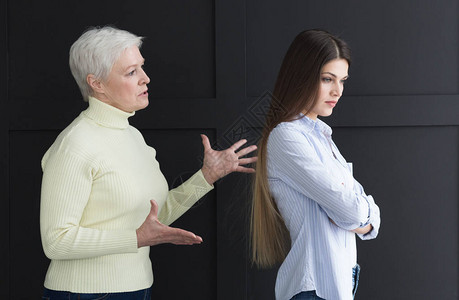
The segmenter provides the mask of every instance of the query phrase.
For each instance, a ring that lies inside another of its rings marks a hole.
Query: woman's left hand
[[[257,146],[253,145],[242,149],[237,152],[238,149],[247,142],[245,139],[240,140],[227,149],[222,151],[212,150],[209,139],[206,135],[201,134],[203,146],[204,146],[204,159],[202,168],[202,172],[207,182],[211,185],[219,179],[233,172],[254,173],[255,169],[242,166],[248,164],[249,164],[257,161],[257,157],[241,158],[257,149]]]

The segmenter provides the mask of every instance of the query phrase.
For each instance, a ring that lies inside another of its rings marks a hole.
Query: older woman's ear
[[[95,75],[91,74],[88,74],[86,78],[86,80],[89,86],[90,86],[94,93],[98,94],[103,93],[103,87],[101,83],[100,79],[96,78]]]

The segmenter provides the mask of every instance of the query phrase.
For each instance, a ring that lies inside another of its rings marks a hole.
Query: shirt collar
[[[95,98],[90,96],[89,99],[89,107],[82,113],[89,118],[93,120],[98,124],[105,127],[123,129],[128,128],[129,124],[128,118],[134,115],[136,112],[129,113],[121,110],[117,108],[103,102]]]
[[[301,113],[300,113],[298,121],[302,123],[301,124],[307,128],[308,132],[315,130],[320,132],[327,136],[331,136],[332,134],[332,128],[324,122],[318,118],[315,121],[310,118]]]

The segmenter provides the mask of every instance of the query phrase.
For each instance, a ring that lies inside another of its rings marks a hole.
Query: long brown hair
[[[290,249],[290,236],[283,219],[270,192],[268,181],[267,166],[267,145],[270,132],[280,123],[295,120],[303,112],[308,113],[316,103],[320,80],[320,74],[324,65],[334,59],[346,59],[350,65],[350,50],[346,43],[340,39],[323,30],[306,30],[297,35],[290,46],[283,60],[275,85],[269,109],[267,113],[265,125],[258,147],[258,160],[256,164],[256,172],[253,190],[253,198],[251,216],[251,237],[252,261],[259,267],[265,268],[273,266],[283,261]]]

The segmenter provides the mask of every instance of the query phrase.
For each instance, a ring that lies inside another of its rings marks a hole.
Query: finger
[[[155,200],[151,199],[153,200],[150,200],[151,205],[151,209],[149,215],[150,215],[156,218],[158,213],[158,206]]]
[[[247,154],[252,152],[256,150],[257,148],[257,146],[255,145],[251,145],[253,146],[250,146],[240,150],[240,151],[236,153],[238,157],[241,157],[247,155]]]
[[[247,173],[254,173],[256,172],[254,168],[250,168],[239,166],[235,169],[236,172]]]
[[[204,151],[210,150],[211,148],[210,142],[207,136],[203,134],[201,134],[202,142],[204,147]]]
[[[190,239],[191,238],[185,239],[184,239],[174,242],[174,244],[180,245],[184,245],[201,244],[203,242],[202,238],[199,236],[195,236],[194,238]]]
[[[169,227],[168,226],[168,230],[166,233],[168,236],[170,240],[169,242],[175,244],[195,244],[200,243],[203,241],[201,237],[196,235],[192,232],[177,228]]]
[[[239,165],[244,165],[252,163],[257,161],[257,157],[251,157],[249,158],[239,159]]]
[[[242,139],[240,140],[231,146],[230,149],[233,149],[231,150],[236,151],[238,149],[248,141],[246,139]]]

